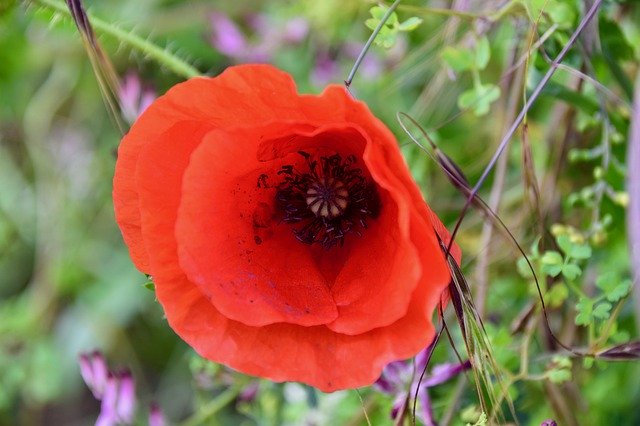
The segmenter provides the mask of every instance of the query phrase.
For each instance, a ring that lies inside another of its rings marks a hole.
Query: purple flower
[[[212,45],[221,53],[227,56],[234,57],[243,55],[247,49],[247,43],[245,37],[237,26],[224,13],[215,12],[210,14],[209,18],[212,30],[212,34],[210,40]]]
[[[101,412],[96,422],[96,426],[109,426],[117,424],[132,424],[134,420],[136,402],[135,387],[135,383],[131,374],[127,369],[117,374],[109,372],[107,377],[105,389],[101,401]]]
[[[242,389],[238,396],[238,400],[243,402],[250,403],[255,399],[258,393],[259,389],[259,381],[255,381],[250,383]]]
[[[297,44],[302,42],[308,34],[309,29],[309,25],[306,19],[301,17],[297,17],[288,21],[285,26],[283,36],[283,41],[293,44]]]
[[[427,363],[431,347],[427,347],[415,357],[415,367],[410,361],[395,361],[386,366],[381,376],[373,386],[382,392],[391,395],[396,395],[392,408],[391,416],[394,420],[405,411],[407,402],[416,394],[416,389],[421,411],[415,414],[426,426],[437,426],[432,410],[428,388],[444,383],[462,372],[470,368],[470,362],[441,364],[434,367],[429,374],[424,376],[418,387],[418,380]],[[406,393],[409,387],[409,394]]]
[[[118,396],[118,380],[116,376],[109,372],[104,393],[102,397],[100,414],[96,422],[95,426],[111,426],[117,424],[118,418],[115,407]]]
[[[150,407],[148,425],[151,426],[165,426],[167,423],[163,413],[160,407],[156,403],[152,403]]]
[[[551,419],[546,419],[548,420],[543,421],[540,426],[557,426],[557,422],[555,420]]]
[[[125,77],[119,89],[119,96],[122,113],[125,118],[128,122],[133,123],[142,112],[154,101],[157,96],[153,90],[149,89],[143,89],[142,84],[138,75],[130,71]]]
[[[132,423],[134,419],[136,403],[135,384],[132,374],[128,370],[124,370],[118,375],[119,383],[118,396],[115,408],[116,413],[119,420],[124,423]]]
[[[101,401],[101,410],[95,426],[110,426],[118,424],[132,424],[134,421],[136,402],[135,382],[130,371],[126,370],[116,373],[109,371],[103,355],[98,350],[89,354],[85,353],[79,355],[79,363],[81,375],[96,399]]]
[[[108,370],[106,362],[104,358],[100,352],[95,351],[89,354],[85,353],[79,355],[79,362],[81,375],[84,381],[92,392],[95,398],[101,400],[107,384],[108,374]]]
[[[265,14],[252,14],[246,17],[246,23],[253,34],[246,34],[226,15],[220,12],[215,12],[210,15],[211,35],[210,40],[213,47],[221,53],[238,63],[247,62],[257,63],[270,62],[276,50],[284,43],[297,44],[303,41],[308,32],[308,23],[304,18],[296,17],[287,22],[284,26],[274,24]]]
[[[340,68],[337,61],[333,58],[331,56],[328,51],[322,51],[317,54],[317,58],[315,66],[312,72],[311,79],[314,84],[321,87],[325,86],[328,83],[334,81],[339,78],[340,72]]]

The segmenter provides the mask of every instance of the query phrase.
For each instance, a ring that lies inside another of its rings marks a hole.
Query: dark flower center
[[[282,222],[292,224],[301,224],[292,230],[297,239],[306,244],[318,243],[326,249],[343,244],[346,236],[349,232],[361,237],[363,230],[367,228],[367,219],[377,217],[380,209],[380,202],[375,186],[365,178],[361,169],[354,166],[356,162],[355,156],[350,156],[344,159],[338,154],[315,159],[309,154],[302,151],[298,153],[305,158],[307,170],[299,170],[290,165],[284,165],[278,173],[284,180],[278,185],[276,193],[276,203],[283,214]]]

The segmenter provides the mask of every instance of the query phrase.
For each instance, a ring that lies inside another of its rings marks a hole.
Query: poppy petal
[[[165,264],[175,261],[175,250],[171,250],[163,241],[158,242],[157,236],[161,234],[168,234],[173,237],[175,225],[175,211],[181,199],[181,192],[182,176],[194,149],[201,143],[202,139],[211,129],[207,123],[188,121],[182,121],[175,124],[155,139],[153,144],[148,144],[143,147],[140,154],[141,160],[138,164],[137,172],[133,180],[137,185],[136,190],[140,204],[140,222],[144,245],[149,254],[149,264],[147,269],[154,278],[158,270]]]
[[[420,215],[430,220],[432,226],[444,241],[448,243],[450,235],[446,228],[424,200],[419,188],[413,179],[400,151],[394,136],[388,128],[376,117],[372,114],[366,104],[358,101],[354,101],[351,108],[347,109],[346,121],[354,123],[361,127],[364,133],[368,135],[383,152],[387,162],[387,166],[407,190],[413,205]],[[451,253],[459,264],[461,260],[461,250],[454,242]],[[343,86],[329,86],[326,92],[343,91]]]
[[[244,129],[233,132],[215,131],[208,134],[202,144],[194,153],[184,176],[182,196],[176,227],[180,262],[188,277],[200,287],[222,313],[232,319],[255,327],[278,322],[288,322],[307,326],[327,323],[335,319],[338,313],[325,277],[317,267],[312,250],[296,240],[291,233],[280,231],[286,225],[278,224],[274,216],[275,186],[269,189],[259,186],[260,176],[265,175],[275,178],[282,161],[258,163],[255,139],[264,135],[267,130]],[[291,125],[285,123],[284,128],[291,131]]]
[[[367,229],[362,232],[362,238],[352,235],[343,248],[336,248],[318,255],[319,269],[335,269],[335,277],[332,281],[331,292],[339,310],[339,317],[328,326],[334,331],[353,335],[391,324],[405,314],[410,300],[421,275],[420,260],[410,236],[410,209],[406,201],[408,197],[404,188],[396,181],[393,185],[387,177],[370,168],[364,171],[370,174],[379,188],[380,203],[383,207],[379,217],[369,221]],[[330,124],[314,130],[291,134],[276,140],[266,140],[260,144],[259,159],[270,159],[284,156],[297,150],[306,150],[312,147],[321,147],[346,155],[353,154],[360,159],[365,151],[370,151],[371,142],[358,128],[348,124]],[[344,92],[334,92],[339,96],[345,96]],[[366,158],[359,164],[366,165]],[[370,312],[377,312],[374,317]]]
[[[327,391],[371,385],[388,362],[411,357],[432,341],[435,334],[432,316],[450,277],[435,235],[450,238],[444,227],[425,203],[402,158],[394,136],[361,102],[354,101],[342,87],[330,86],[320,96],[298,95],[291,77],[269,65],[234,66],[215,79],[195,79],[179,85],[147,109],[121,144],[114,182],[115,214],[137,268],[152,273],[157,295],[171,327],[202,356],[246,373],[280,381],[297,380]],[[278,223],[274,197],[282,165],[304,166],[304,162],[296,152],[302,148],[320,156],[327,152],[356,155],[358,164],[377,186],[382,206],[379,217],[371,220],[361,237],[348,238],[343,246],[330,249],[300,244],[290,230],[292,224]],[[454,255],[459,261],[459,249],[454,244]]]
[[[147,144],[155,142],[156,138],[176,123],[182,121],[198,121],[204,124],[209,124],[211,128],[242,125],[250,116],[252,124],[270,121],[284,114],[291,119],[304,118],[303,112],[297,107],[300,99],[296,92],[295,84],[289,75],[269,65],[248,65],[239,67],[231,67],[215,78],[194,78],[173,87],[165,95],[160,97],[141,115],[120,144],[115,171],[113,195],[116,218],[133,261],[137,268],[144,272],[149,272],[149,258],[142,239],[138,193],[133,180],[142,148]]]
[[[426,288],[419,288],[406,316],[389,326],[380,328],[355,336],[335,333],[323,326],[305,327],[289,324],[274,324],[262,327],[253,327],[231,320],[219,313],[200,292],[198,288],[181,275],[179,267],[175,265],[167,265],[157,276],[157,295],[172,328],[203,357],[229,366],[244,373],[267,378],[276,381],[299,381],[316,387],[327,392],[370,385],[379,377],[385,365],[391,361],[409,358],[430,342],[436,333],[433,324],[422,313],[424,304],[433,311],[439,299]]]

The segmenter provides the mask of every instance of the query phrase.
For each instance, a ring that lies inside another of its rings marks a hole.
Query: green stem
[[[242,386],[236,385],[226,390],[201,408],[198,412],[193,414],[192,416],[181,423],[181,426],[195,426],[207,423],[207,421],[236,398],[242,389]]]
[[[181,59],[143,38],[133,33],[121,29],[109,23],[98,18],[87,12],[87,14],[93,27],[105,34],[112,36],[124,44],[143,53],[175,73],[186,78],[190,78],[203,75],[198,70]],[[70,12],[63,2],[56,0],[32,0],[33,3],[40,5],[55,12],[70,16]]]
[[[610,335],[611,330],[623,305],[622,303],[618,303],[614,310],[610,316],[602,330],[601,335],[594,341],[590,347],[590,353],[594,353],[598,351],[600,347],[605,345]]]
[[[356,60],[353,67],[344,83],[347,89],[348,90],[358,69],[369,49],[371,45],[386,22],[398,6],[401,0],[395,0],[393,4],[389,7],[385,13],[367,41]]]
[[[574,281],[566,279],[564,279],[565,284],[578,295],[584,298],[589,298],[577,285]]]
[[[420,6],[410,5],[402,5],[397,8],[403,11],[412,13],[418,15],[438,15],[456,17],[469,20],[473,20],[481,18],[483,16],[478,14],[460,11],[452,10],[453,9],[433,8]]]

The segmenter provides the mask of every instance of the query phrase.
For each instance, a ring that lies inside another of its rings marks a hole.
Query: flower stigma
[[[278,186],[276,193],[276,204],[283,214],[282,222],[289,224],[301,224],[291,230],[300,242],[310,245],[316,243],[327,249],[343,244],[347,234],[352,233],[360,237],[363,230],[368,227],[367,220],[379,216],[380,202],[375,186],[364,175],[361,169],[355,166],[357,157],[351,155],[343,159],[340,153],[315,159],[311,154],[301,151],[298,153],[304,157],[307,170],[298,170],[292,165],[284,165],[277,174],[284,179]]]

